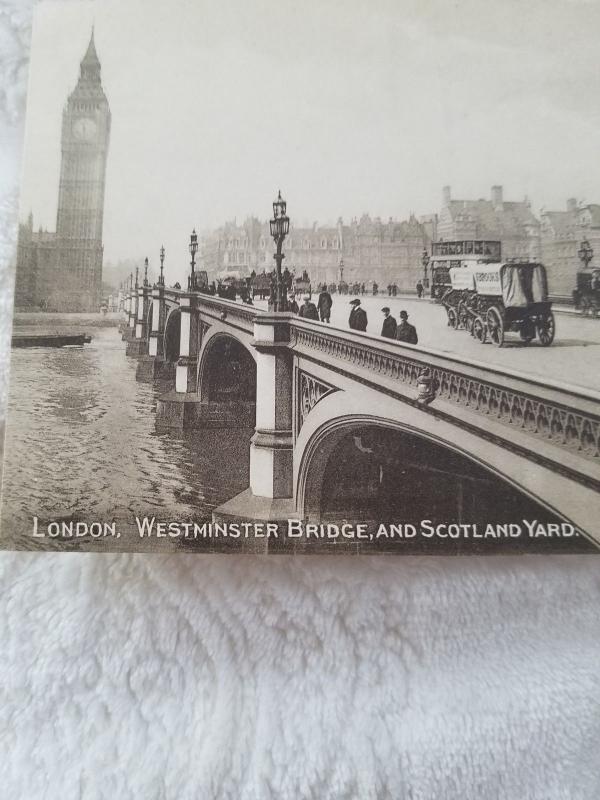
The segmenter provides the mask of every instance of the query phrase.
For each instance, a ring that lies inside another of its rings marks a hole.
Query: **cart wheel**
[[[487,336],[487,331],[486,326],[483,320],[480,316],[476,316],[473,321],[472,328],[473,334],[478,341],[485,343]]]
[[[458,327],[458,316],[455,307],[448,307],[447,310],[448,321],[448,325],[455,329],[459,328]]]
[[[519,332],[521,340],[528,344],[535,338],[536,332],[535,326],[531,320],[526,320],[521,326]]]
[[[487,326],[491,341],[499,347],[502,347],[504,340],[504,330],[502,316],[496,307],[493,306],[488,309],[486,317]]]
[[[544,347],[551,345],[554,339],[555,333],[555,322],[553,313],[551,311],[547,316],[542,318],[536,325],[537,333],[540,342]]]

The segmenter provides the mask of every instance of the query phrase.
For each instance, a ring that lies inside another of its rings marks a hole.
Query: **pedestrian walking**
[[[306,319],[319,320],[319,316],[317,308],[310,298],[310,295],[305,295],[303,299],[303,304],[299,310],[299,316]]]
[[[418,344],[418,338],[416,328],[412,324],[408,323],[408,314],[404,309],[400,313],[400,322],[397,327],[396,339],[400,341],[412,344]]]
[[[299,307],[294,294],[290,294],[288,297],[288,310],[295,314],[299,314]]]
[[[419,299],[421,299],[423,294],[424,288],[422,282],[419,280],[416,285],[416,289],[417,293]]]
[[[390,315],[390,307],[383,307],[382,310],[384,317],[381,336],[386,338],[395,339],[397,330],[397,323],[394,317]]]
[[[349,303],[353,307],[350,313],[349,320],[349,326],[351,330],[366,331],[368,322],[366,312],[360,307],[361,303],[360,299],[356,298]]]
[[[321,323],[322,322],[330,323],[330,317],[332,305],[332,299],[331,294],[327,291],[327,287],[324,283],[319,296],[317,305]]]

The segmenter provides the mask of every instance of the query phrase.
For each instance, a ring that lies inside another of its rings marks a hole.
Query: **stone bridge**
[[[286,520],[294,517],[306,521],[357,519],[374,520],[384,508],[387,519],[406,520],[406,508],[414,509],[415,519],[481,520],[497,524],[518,519],[570,523],[590,540],[600,543],[600,394],[558,384],[371,335],[334,328],[285,313],[270,313],[212,296],[156,286],[143,287],[125,298],[127,353],[138,358],[137,375],[140,380],[163,379],[166,388],[157,405],[157,426],[174,428],[232,426],[249,429],[249,488],[214,511],[214,519]]]

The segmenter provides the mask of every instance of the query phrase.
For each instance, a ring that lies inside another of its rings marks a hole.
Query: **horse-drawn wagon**
[[[451,268],[449,272],[451,287],[444,295],[442,300],[447,312],[449,325],[456,329],[462,328],[470,332],[482,343],[488,338],[500,348],[504,343],[506,333],[515,331],[526,344],[537,338],[542,346],[549,346],[553,341],[555,333],[555,322],[548,296],[546,270],[542,264],[531,262],[507,262],[503,263],[477,264],[464,267]]]

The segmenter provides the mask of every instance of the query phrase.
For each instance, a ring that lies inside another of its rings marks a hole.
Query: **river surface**
[[[16,349],[12,351],[8,417],[6,429],[2,517],[3,546],[28,549],[82,548],[132,550],[175,549],[181,546],[177,540],[140,538],[135,521],[135,516],[180,521],[209,522],[213,508],[248,487],[249,465],[249,440],[252,430],[175,432],[158,432],[155,427],[156,400],[167,387],[135,381],[136,359],[125,357],[125,346],[116,327],[90,328],[82,319],[82,328],[94,337],[85,347]],[[34,515],[39,518],[39,531],[50,521],[114,522],[121,538],[33,538]],[[68,331],[75,332],[73,320]],[[20,325],[18,333],[28,330]]]

